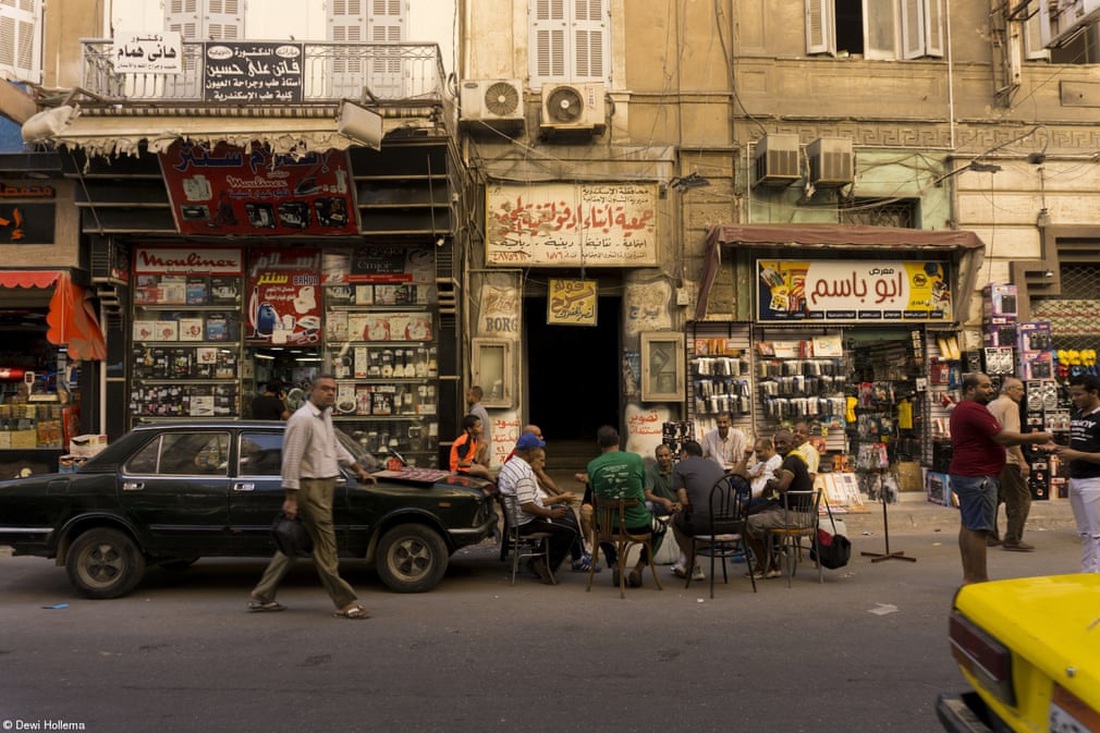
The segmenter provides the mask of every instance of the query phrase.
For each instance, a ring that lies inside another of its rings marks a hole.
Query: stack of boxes
[[[1015,371],[1014,349],[1017,344],[1017,301],[1016,286],[1009,284],[990,284],[983,289],[983,368],[988,375],[1012,375]]]

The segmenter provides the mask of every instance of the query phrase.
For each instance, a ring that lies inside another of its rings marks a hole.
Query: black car
[[[11,545],[15,554],[56,558],[80,593],[93,599],[125,596],[140,582],[148,563],[183,569],[201,557],[268,557],[276,551],[270,529],[285,500],[280,478],[283,424],[278,422],[210,420],[148,424],[136,427],[73,473],[50,474],[0,482],[0,545]],[[458,548],[480,542],[490,535],[498,522],[486,481],[436,470],[416,469],[376,472],[377,484],[360,484],[350,472],[340,478],[334,505],[334,519],[340,555],[372,561],[383,583],[397,592],[423,592],[435,586],[445,573],[450,555]],[[353,439],[337,431],[340,441],[367,466],[374,462]]]

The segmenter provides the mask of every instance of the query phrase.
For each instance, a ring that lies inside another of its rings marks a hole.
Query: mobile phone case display
[[[435,316],[428,303],[433,291],[429,286],[412,283],[395,284],[344,284],[326,287],[325,336],[337,386],[334,419],[369,451],[380,454],[398,453],[411,465],[426,465],[434,461],[438,440],[438,370]]]
[[[1049,431],[1060,435],[1063,442],[1067,442],[1071,411],[1069,405],[1064,405],[1060,399],[1058,383],[1052,379],[1025,381],[1026,409],[1023,418],[1022,432]],[[1060,481],[1053,480],[1059,465],[1056,457],[1033,446],[1023,446],[1023,454],[1031,469],[1027,481],[1033,500],[1045,500],[1060,495],[1059,486],[1064,484],[1064,478]]]
[[[130,412],[135,417],[230,417],[240,415],[240,356],[241,324],[240,303],[241,281],[237,277],[165,276],[142,275],[137,278],[133,311],[130,369],[132,377]]]
[[[761,405],[764,416],[774,420],[802,419],[819,420],[825,417],[845,415],[846,409],[846,400],[843,394],[847,380],[845,363],[843,359],[799,359],[757,358],[757,375],[761,398]]]
[[[751,413],[751,384],[749,378],[750,366],[748,360],[741,357],[728,355],[712,356],[693,356],[690,360],[692,376],[694,403],[694,413],[702,415],[711,415],[725,412],[746,415]]]

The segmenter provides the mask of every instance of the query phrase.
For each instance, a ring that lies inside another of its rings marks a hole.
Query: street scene
[[[621,600],[605,569],[586,593],[587,574],[564,571],[553,588],[522,574],[513,586],[493,540],[459,552],[441,584],[429,594],[392,594],[358,561],[340,566],[374,616],[361,624],[334,619],[309,561],[299,561],[278,597],[289,609],[277,614],[249,614],[244,607],[264,561],[203,560],[184,572],[154,569],[129,597],[107,601],[82,600],[66,583],[63,570],[37,558],[0,557],[0,622],[5,630],[1,718],[29,723],[52,720],[84,724],[87,731],[162,730],[478,731],[536,727],[548,730],[638,730],[639,719],[669,730],[842,731],[936,732],[935,696],[966,687],[948,651],[947,617],[960,577],[957,511],[929,504],[905,502],[890,506],[890,547],[918,560],[873,563],[858,553],[885,550],[879,511],[845,517],[855,550],[848,568],[826,572],[822,585],[811,562],[802,563],[789,590],[784,579],[762,580],[754,595],[741,564],[731,564],[729,586],[719,582],[710,601],[706,582],[685,587],[665,566],[658,566],[662,592],[649,579]],[[1080,550],[1065,501],[1037,506],[1027,535],[1039,549],[1031,553],[989,551],[992,578],[1075,572]]]

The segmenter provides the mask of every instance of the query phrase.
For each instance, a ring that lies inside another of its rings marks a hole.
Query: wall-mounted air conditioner
[[[494,130],[513,131],[521,129],[524,125],[525,117],[523,86],[521,80],[511,79],[501,80],[470,80],[462,82],[460,89],[460,121],[465,128],[472,131],[487,127]]]
[[[540,129],[545,136],[552,136],[564,133],[576,133],[595,134],[603,132],[606,127],[606,92],[604,83],[554,84],[547,83],[542,88],[542,110],[540,122]]]
[[[853,142],[849,139],[841,138],[819,138],[808,144],[806,150],[809,166],[809,182],[818,188],[836,188],[851,184],[854,179]]]
[[[754,185],[779,186],[788,186],[801,180],[799,136],[795,134],[779,134],[771,133],[766,135],[756,144],[754,157],[755,163]]]

